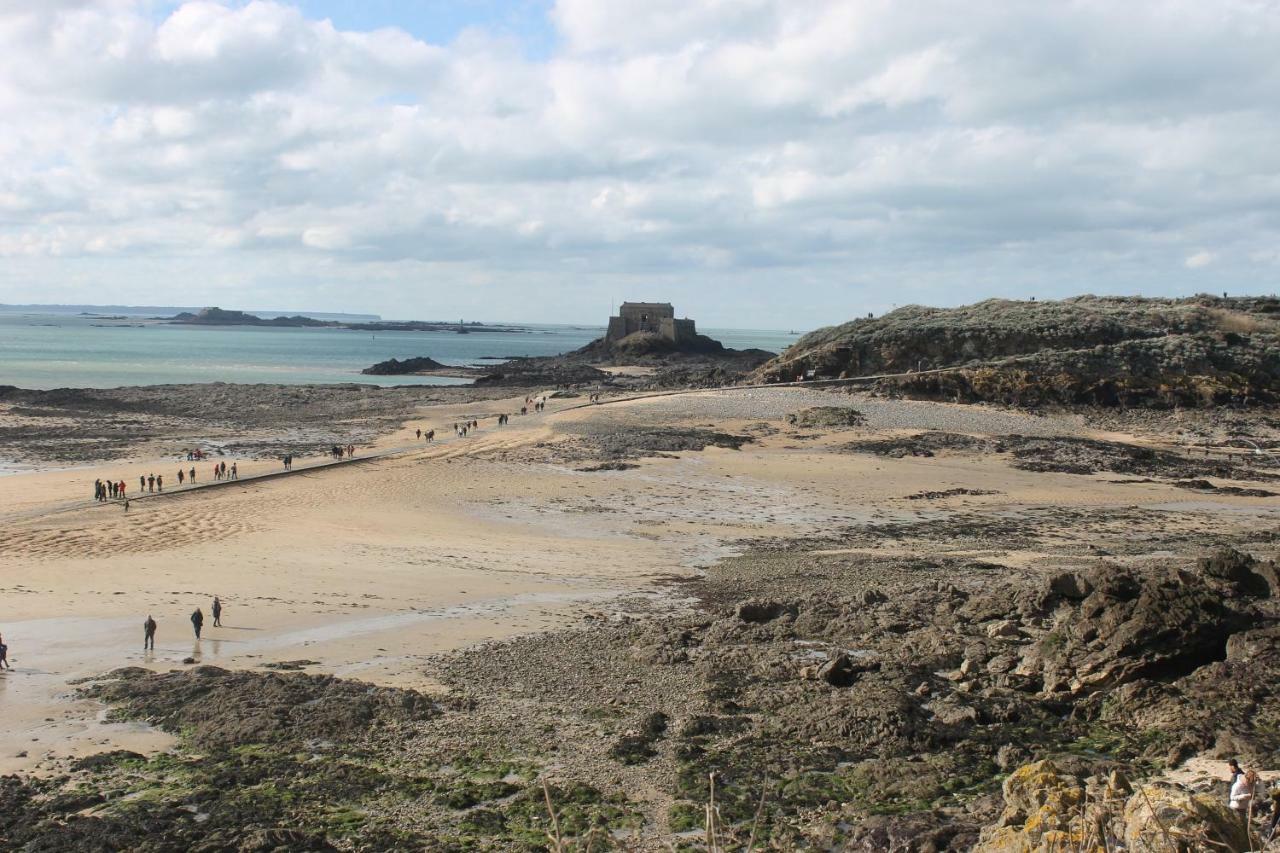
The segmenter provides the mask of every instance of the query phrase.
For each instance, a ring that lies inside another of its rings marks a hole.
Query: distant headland
[[[385,321],[381,320],[361,322],[322,320],[300,314],[267,318],[242,311],[208,307],[195,312],[184,311],[163,319],[174,325],[293,327],[339,328],[366,331],[446,331],[464,334],[472,332],[525,333],[527,329],[515,326],[483,324],[479,322],[415,321]]]

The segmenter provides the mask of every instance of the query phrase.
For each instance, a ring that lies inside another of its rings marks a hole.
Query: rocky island
[[[476,380],[478,384],[496,385],[547,384],[558,386],[608,385],[636,390],[648,388],[707,387],[731,384],[741,380],[776,354],[761,350],[734,350],[707,336],[698,334],[693,319],[676,319],[671,303],[623,302],[618,315],[610,318],[606,334],[577,350],[557,356],[510,359]],[[641,368],[640,372],[625,375],[609,368]]]
[[[225,310],[214,306],[195,312],[181,312],[166,321],[177,325],[232,326],[306,327],[348,329],[360,331],[445,331],[465,334],[478,331],[512,333],[524,333],[529,331],[519,327],[485,324],[477,322],[399,321],[384,321],[348,322],[333,320],[322,320],[299,315],[266,318],[238,310]]]
[[[372,375],[407,375],[431,372],[446,369],[447,366],[428,357],[413,357],[401,360],[393,358],[380,362],[362,370],[361,374]]]

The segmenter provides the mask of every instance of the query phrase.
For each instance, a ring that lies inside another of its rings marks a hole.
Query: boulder
[[[1051,760],[1043,760],[1016,769],[1003,783],[1004,810],[995,824],[983,830],[978,843],[974,848],[975,853],[1029,853],[1033,851],[1065,850],[1074,849],[1082,839],[1078,821],[1085,796],[1085,789],[1075,777],[1062,773]]]
[[[1246,663],[1265,655],[1274,655],[1280,648],[1280,626],[1273,625],[1267,627],[1244,631],[1231,635],[1226,641],[1226,660],[1233,662]]]
[[[881,664],[877,661],[856,663],[849,655],[842,652],[817,668],[816,676],[834,687],[847,687],[852,685],[860,675],[866,672],[879,671]]]
[[[1050,592],[1073,601],[1084,600],[1092,591],[1092,584],[1080,574],[1072,572],[1064,572],[1050,578],[1047,585]]]
[[[1183,787],[1166,783],[1152,783],[1140,787],[1126,802],[1123,815],[1125,845],[1128,850],[1156,850],[1183,853],[1213,849],[1238,852],[1250,849],[1243,821],[1221,799],[1202,794],[1194,794]]]
[[[997,620],[986,625],[985,632],[988,638],[1016,638],[1022,636],[1022,632],[1020,627],[1015,621],[1007,620]]]
[[[1196,565],[1202,575],[1229,584],[1237,594],[1258,597],[1266,597],[1276,593],[1276,569],[1274,563],[1262,563],[1256,560],[1250,555],[1231,548],[1224,548],[1210,556],[1200,559]]]
[[[888,601],[888,596],[876,589],[865,589],[858,594],[857,599],[862,606],[869,607]]]

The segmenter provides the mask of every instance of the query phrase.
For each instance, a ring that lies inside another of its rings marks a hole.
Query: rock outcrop
[[[408,358],[403,360],[392,358],[375,364],[362,370],[361,373],[367,375],[408,375],[443,369],[447,366],[426,356]]]
[[[593,366],[559,357],[532,357],[511,359],[487,372],[475,380],[475,385],[561,387],[579,385],[598,386],[610,382],[610,375]]]
[[[1227,604],[1221,590],[1204,577],[1182,571],[1159,577],[1140,577],[1118,566],[1104,566],[1089,572],[1054,576],[1048,581],[1042,607],[1053,608],[1050,629],[1037,643],[1026,646],[1012,671],[1015,676],[1035,679],[1043,692],[1079,696],[1113,688],[1140,679],[1166,679],[1186,674],[1201,666],[1225,659],[1228,636],[1252,626],[1256,617],[1248,610]]]
[[[866,422],[865,416],[855,408],[835,406],[821,406],[808,408],[788,415],[787,422],[792,425],[803,428],[849,428],[863,426]]]
[[[1123,776],[1113,772],[1105,784],[1088,785],[1076,776],[1061,772],[1053,762],[1047,760],[1020,767],[1003,784],[1004,809],[996,822],[982,831],[974,853],[1051,853],[1064,850],[1117,850],[1121,840],[1126,850],[1144,850],[1183,853],[1213,849],[1241,853],[1251,848],[1242,820],[1218,797],[1195,793],[1183,787],[1166,782],[1150,782],[1133,790]]]
[[[1061,773],[1052,761],[1045,760],[1018,768],[1003,783],[1004,810],[994,826],[983,831],[974,853],[1021,853],[1029,851],[1076,849],[1083,840],[1082,811],[1085,799],[1085,787],[1072,776]]]
[[[1084,296],[1056,302],[991,300],[950,310],[909,306],[877,318],[867,318],[814,331],[756,372],[760,381],[788,381],[802,375],[823,378],[895,375],[878,383],[882,391],[925,397],[1029,405],[1052,403],[1168,407],[1280,401],[1280,300],[1269,298],[1223,298],[1155,299]]]
[[[1247,851],[1250,846],[1243,822],[1221,799],[1194,793],[1175,785],[1164,783],[1142,785],[1125,805],[1123,816],[1123,837],[1127,850],[1167,850],[1173,853],[1190,853],[1205,850]]]

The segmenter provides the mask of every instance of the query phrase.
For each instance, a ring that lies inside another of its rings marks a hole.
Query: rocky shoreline
[[[0,847],[39,850],[550,850],[605,850],[705,849],[709,805],[720,849],[766,849],[1047,851],[1071,844],[1162,850],[1173,829],[1193,848],[1248,849],[1225,805],[1224,777],[1187,770],[1237,757],[1251,768],[1280,769],[1280,529],[1268,497],[1280,471],[1269,455],[1197,453],[1167,445],[1177,433],[1216,441],[1247,434],[1268,447],[1278,436],[1268,412],[1129,416],[1086,409],[1045,414],[796,390],[755,389],[581,409],[547,421],[527,440],[473,444],[476,464],[497,466],[515,480],[567,469],[575,488],[534,509],[558,517],[551,530],[639,505],[617,531],[663,543],[741,507],[744,531],[769,524],[772,535],[745,534],[699,570],[650,580],[663,595],[626,595],[582,612],[569,628],[536,632],[431,656],[414,690],[325,675],[308,659],[238,670],[201,665],[160,672],[128,667],[80,685],[81,696],[105,703],[111,719],[157,726],[178,738],[176,749],[150,756],[120,750],[48,764],[43,776],[0,779]],[[397,420],[419,393],[464,402],[485,389],[360,390],[366,418]],[[352,405],[351,390],[293,389],[304,396],[292,421],[319,423]],[[21,405],[110,406],[128,414],[147,397],[123,391],[16,401]],[[715,460],[724,499],[675,502]],[[172,395],[166,417],[199,417],[208,397]],[[762,469],[797,464],[793,492],[767,486]],[[272,390],[241,416],[269,430]],[[511,524],[522,524],[514,503],[495,494],[485,506]],[[585,490],[614,477],[611,505]]]
[[[991,564],[952,559],[816,557],[796,547],[785,553],[750,554],[726,562],[679,591],[699,602],[667,613],[626,612],[589,618],[577,629],[493,644],[440,658],[434,670],[448,691],[436,696],[299,673],[231,672],[212,667],[158,674],[127,668],[83,688],[120,718],[145,720],[181,735],[183,745],[174,756],[107,752],[44,781],[6,778],[0,786],[0,841],[25,849],[100,849],[146,835],[171,848],[252,850],[543,849],[551,824],[541,780],[545,780],[563,835],[604,848],[661,849],[652,839],[701,833],[713,773],[721,837],[730,848],[751,834],[775,848],[1047,850],[1053,838],[1082,837],[1104,809],[1111,838],[1153,838],[1153,818],[1135,813],[1133,785],[1204,751],[1275,767],[1280,661],[1277,567],[1236,550],[1221,550],[1192,563],[1169,559],[1129,568],[1109,564],[1032,579],[1009,576]],[[1144,788],[1169,824],[1243,850],[1221,816],[1173,785]],[[1033,825],[1027,805],[1049,807]]]
[[[372,385],[249,385],[216,383],[204,384],[37,391],[0,385],[0,455],[9,461],[31,464],[69,464],[150,454],[180,457],[189,449],[200,448],[212,456],[277,457],[286,453],[322,453],[334,444],[364,444],[399,425],[417,406],[470,402],[510,395],[510,389],[499,391],[475,387],[410,385],[385,388]]]

